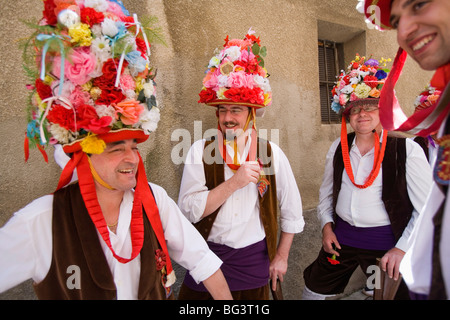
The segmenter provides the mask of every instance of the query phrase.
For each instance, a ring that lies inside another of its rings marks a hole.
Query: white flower
[[[91,50],[96,56],[99,61],[103,62],[107,60],[112,57],[111,52],[111,48],[109,44],[109,40],[106,37],[102,36],[94,39],[91,44]]]
[[[144,94],[146,98],[150,98],[153,94],[154,95],[155,90],[153,84],[151,82],[147,82],[143,84],[143,86]]]
[[[219,57],[215,56],[211,58],[209,62],[208,68],[217,67],[219,66],[220,62],[220,61]]]
[[[140,116],[140,118],[141,126],[145,133],[148,134],[155,131],[157,128],[158,123],[160,119],[160,112],[159,108],[155,107],[152,107],[151,111],[145,110]]]
[[[114,20],[107,18],[101,23],[102,29],[102,33],[107,36],[112,37],[113,37],[117,34],[119,30]]]
[[[269,80],[268,79],[263,77],[259,75],[255,75],[253,78],[255,84],[259,87],[266,93],[271,91],[271,86],[270,88]]]
[[[339,91],[344,94],[348,94],[352,93],[354,89],[350,83],[349,85],[347,85],[343,88]]]
[[[231,46],[222,52],[222,57],[221,55],[222,60],[225,56],[229,59],[229,61],[233,62],[240,58],[241,52],[241,48],[238,46]]]
[[[105,0],[85,0],[84,3],[85,7],[89,7],[95,9],[95,10],[100,12],[104,12],[108,9],[109,5],[109,3]]]
[[[71,139],[71,135],[68,130],[55,123],[54,123],[50,126],[49,130],[53,137],[54,138],[59,142],[63,144],[65,144],[69,143]]]

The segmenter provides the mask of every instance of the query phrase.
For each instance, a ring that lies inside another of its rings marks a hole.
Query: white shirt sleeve
[[[329,222],[334,222],[333,217],[333,174],[334,170],[333,167],[333,163],[334,155],[338,146],[340,142],[340,137],[333,142],[326,155],[325,168],[324,172],[321,186],[319,190],[319,204],[317,208],[317,215],[321,223],[321,231],[325,225]]]
[[[298,233],[302,232],[305,225],[302,212],[302,205],[301,196],[290,164],[284,152],[274,143],[270,142],[272,152],[275,165],[276,184],[277,190],[277,195],[280,211],[280,225],[281,231],[288,233]]]
[[[414,208],[412,214],[412,216],[402,235],[395,246],[404,251],[406,251],[408,247],[408,239],[410,236],[416,221],[426,202],[427,197],[433,183],[432,170],[423,150],[420,145],[410,139],[406,139],[406,153],[407,157],[406,162],[406,178],[408,195]]]
[[[184,168],[181,182],[178,202],[178,206],[191,223],[197,223],[201,218],[204,212],[209,192],[208,188],[206,186],[206,179],[205,179],[203,163],[202,159],[205,140],[197,140],[191,147],[187,155]]]
[[[169,197],[164,189],[154,184],[150,184],[154,193],[156,202],[158,206],[169,254],[171,258],[185,268],[189,270],[191,275],[198,283],[208,278],[220,268],[222,261],[211,251],[203,238],[194,227],[183,215],[174,201]]]
[[[53,195],[47,195],[35,200],[20,210],[16,212],[13,216],[0,230],[0,292],[3,292],[29,279],[33,279],[37,283],[43,280],[48,272],[51,263],[52,243],[52,213]]]

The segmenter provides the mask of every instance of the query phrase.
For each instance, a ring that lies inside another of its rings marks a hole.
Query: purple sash
[[[335,232],[338,242],[345,245],[357,248],[371,250],[390,250],[395,246],[396,242],[392,229],[390,225],[375,227],[355,227],[346,222],[338,216],[337,217],[335,223]]]
[[[223,262],[221,269],[227,281],[229,287],[231,291],[237,291],[253,289],[261,287],[268,283],[269,275],[269,269],[270,263],[267,249],[266,238],[261,241],[243,248],[237,249],[211,242],[207,242],[210,248]],[[187,271],[184,282],[190,289],[198,291],[207,291],[202,283],[197,284]]]

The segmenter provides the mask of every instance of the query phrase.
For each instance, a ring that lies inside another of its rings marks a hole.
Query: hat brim
[[[390,24],[390,15],[391,7],[393,0],[365,0],[364,7],[364,13],[367,19],[369,19],[372,23],[377,25],[383,30],[388,30],[394,28]],[[376,7],[378,7],[380,11],[380,15],[381,16],[377,17],[377,11]],[[375,21],[378,20],[380,21]]]
[[[145,142],[148,139],[149,135],[145,133],[142,129],[126,128],[127,129],[114,130],[104,134],[97,135],[98,138],[102,140],[106,143],[109,143],[124,140],[135,139],[139,143]],[[80,144],[84,139],[84,138],[75,141],[69,144],[64,145],[63,149],[65,153],[71,153],[76,152],[82,149]]]
[[[350,110],[354,107],[365,105],[376,105],[378,106],[380,98],[366,98],[365,99],[361,99],[350,102],[344,110],[343,113],[346,116],[348,116],[350,112]]]
[[[265,108],[266,106],[258,104],[255,104],[247,102],[237,102],[235,101],[222,99],[220,100],[216,99],[218,100],[213,100],[206,103],[205,104],[210,106],[229,105],[238,105],[250,107],[255,108]]]

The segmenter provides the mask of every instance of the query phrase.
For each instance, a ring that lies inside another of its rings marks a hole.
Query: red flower
[[[157,249],[155,252],[156,267],[157,271],[159,271],[163,269],[166,264],[166,256],[164,252],[160,249]]]
[[[102,68],[103,76],[108,79],[114,79],[114,82],[117,75],[117,68],[119,64],[119,60],[118,58],[114,59],[110,58],[103,64]],[[122,74],[126,67],[127,67],[128,63],[125,59],[122,66],[121,73]]]
[[[49,25],[56,25],[57,23],[57,18],[55,12],[56,4],[55,6],[54,0],[45,0],[44,2],[44,6],[43,15]]]
[[[66,108],[62,106],[57,104],[53,104],[51,109],[48,114],[47,119],[49,121],[52,123],[55,123],[68,130],[75,131],[75,122],[74,111],[71,109],[66,109]]]
[[[89,7],[84,7],[86,8],[81,9],[80,16],[81,22],[87,24],[91,27],[95,24],[99,24],[103,21],[105,17],[103,13],[102,12],[98,12],[94,9]]]
[[[247,34],[246,37],[246,39],[248,39],[252,41],[258,43],[256,44],[260,45],[260,38],[253,35],[251,35]]]
[[[138,37],[136,37],[136,41],[137,50],[141,52],[141,56],[144,57],[145,57],[147,49],[146,45],[144,40]],[[150,42],[149,45],[150,47]]]
[[[336,259],[336,255],[334,255],[330,258],[331,257],[327,257],[328,263],[329,261],[332,265],[336,265],[341,263],[337,260]]]
[[[35,86],[38,94],[41,99],[43,100],[52,96],[52,90],[50,86],[43,83],[43,81],[39,78],[37,78],[35,82]]]
[[[97,113],[94,107],[90,105],[84,104],[78,107],[77,112],[77,125],[78,129],[83,128],[96,134],[100,134],[105,133],[109,131],[109,126],[113,118],[106,116],[99,118]]]
[[[120,89],[115,88],[111,90],[103,89],[102,90],[100,97],[96,100],[96,104],[99,105],[110,105],[114,103],[118,103],[126,99],[126,97],[122,92]]]
[[[372,88],[374,88],[378,86],[379,82],[377,77],[369,75],[368,75],[364,77],[364,83]]]
[[[199,94],[200,98],[198,102],[201,103],[206,103],[215,99],[216,97],[216,93],[213,89],[209,88],[202,90]]]

